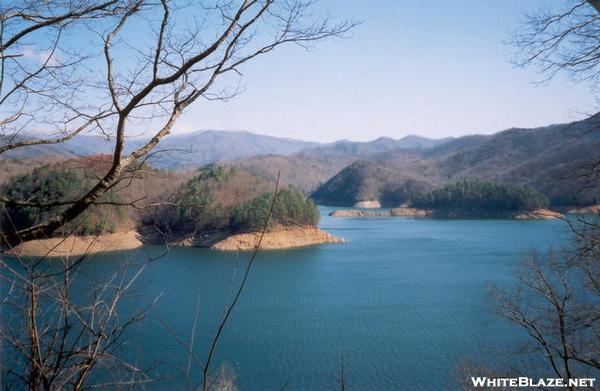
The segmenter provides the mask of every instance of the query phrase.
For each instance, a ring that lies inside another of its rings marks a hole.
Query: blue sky
[[[398,138],[408,134],[439,137],[476,133],[490,133],[512,127],[533,127],[578,119],[595,109],[594,97],[586,85],[576,85],[564,76],[541,86],[537,83],[541,78],[534,69],[517,69],[509,61],[515,49],[505,43],[522,21],[525,13],[555,6],[561,3],[548,0],[409,1],[391,0],[323,0],[318,4],[322,11],[338,18],[350,18],[362,20],[350,38],[321,43],[309,52],[296,47],[282,49],[250,64],[244,70],[244,93],[227,103],[201,101],[191,107],[178,124],[177,132],[205,129],[243,129],[263,134],[321,141],[340,139],[367,140],[382,136]]]

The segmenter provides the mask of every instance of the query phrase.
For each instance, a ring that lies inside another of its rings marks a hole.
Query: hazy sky
[[[587,86],[574,84],[566,78],[558,78],[543,86],[535,84],[541,79],[534,69],[516,69],[509,61],[515,49],[505,43],[523,19],[525,13],[558,5],[559,1],[543,0],[447,0],[372,0],[321,0],[320,7],[333,17],[358,19],[363,21],[350,38],[322,43],[309,52],[297,47],[280,50],[247,66],[244,72],[245,93],[226,103],[202,101],[192,106],[178,124],[177,132],[204,129],[243,129],[263,134],[329,142],[336,139],[368,140],[381,136],[399,138],[409,133],[432,137],[455,136],[472,133],[490,133],[512,127],[531,127],[575,120],[594,109],[595,102]]]

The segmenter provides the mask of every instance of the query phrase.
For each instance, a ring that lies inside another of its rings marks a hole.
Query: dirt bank
[[[261,245],[261,249],[269,250],[270,249],[285,249],[308,246],[326,243],[341,243],[345,241],[341,238],[336,237],[315,227],[295,227],[291,228],[279,229],[265,234]],[[225,251],[252,250],[257,246],[261,233],[245,233],[232,235],[212,245],[211,248]]]
[[[132,231],[110,234],[95,236],[71,236],[64,238],[54,238],[38,240],[34,240],[22,243],[8,252],[10,254],[20,256],[44,256],[57,257],[74,256],[111,251],[126,250],[134,249],[143,246],[138,234],[134,229]]]

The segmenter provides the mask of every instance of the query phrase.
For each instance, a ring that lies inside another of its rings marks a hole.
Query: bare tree
[[[74,220],[92,206],[106,203],[102,196],[120,186],[125,186],[163,138],[169,134],[184,110],[199,99],[227,99],[236,95],[244,64],[284,45],[310,46],[313,42],[344,35],[354,26],[353,22],[331,23],[327,18],[315,19],[311,14],[312,2],[299,0],[179,1],[116,0],[103,2],[50,0],[42,2],[4,1],[0,6],[0,154],[31,147],[65,142],[82,133],[97,132],[112,142],[110,166],[99,176],[91,189],[76,200],[22,200],[0,195],[0,202],[9,205],[23,205],[39,208],[61,208],[50,218],[34,226],[8,233],[2,229],[2,243],[9,246],[32,239],[47,237]],[[2,322],[0,333],[4,354],[11,358],[2,369],[3,386],[34,389],[83,389],[100,379],[108,379],[101,387],[128,387],[152,380],[134,363],[124,361],[119,352],[124,331],[144,317],[146,309],[124,316],[118,312],[119,305],[145,267],[126,268],[88,288],[89,297],[82,299],[73,287],[81,281],[80,266],[85,257],[71,261],[66,258],[58,269],[41,260],[37,261],[3,258],[0,270],[6,293],[2,300],[12,320]],[[206,361],[202,366],[202,388],[207,389],[211,359],[223,328],[245,284],[256,252],[246,269],[243,281],[216,334]],[[127,136],[142,129],[151,132],[148,142],[135,149],[126,150]],[[80,47],[68,38],[79,33],[96,44]]]
[[[84,81],[79,71],[91,54],[82,49],[76,50],[69,48],[65,43],[65,37],[76,32],[78,27],[99,20],[120,15],[126,8],[126,2],[113,0],[103,2],[54,0],[45,2],[13,1],[2,2],[0,8],[0,153],[25,146],[59,143],[72,138],[92,124],[94,115],[90,108],[81,103],[84,90]],[[55,133],[54,138],[40,137],[33,139],[24,138],[22,132],[30,129]]]
[[[572,248],[547,254],[534,254],[525,259],[517,274],[517,286],[509,289],[492,289],[492,298],[497,314],[524,331],[528,337],[522,349],[517,352],[511,352],[513,360],[501,368],[490,369],[468,361],[459,370],[463,389],[472,389],[472,384],[464,380],[475,373],[492,377],[502,372],[503,376],[532,376],[532,373],[564,379],[580,377],[598,377],[600,373],[600,269],[600,223],[598,211],[592,209],[588,214],[563,219],[573,234]],[[570,2],[568,8],[555,12],[545,12],[527,16],[527,21],[512,43],[520,49],[515,63],[520,66],[536,65],[547,81],[563,71],[578,81],[588,81],[596,90],[600,79],[600,7],[597,1],[576,0]],[[573,177],[583,175],[587,185],[597,184],[599,162],[590,162],[584,173],[572,173]],[[530,358],[527,368],[518,365],[517,355]],[[592,123],[590,132],[597,132],[599,128]],[[597,113],[591,120],[597,120]]]
[[[134,267],[126,262],[112,274],[98,279],[89,281],[81,276],[80,266],[87,256],[83,255],[72,260],[67,257],[48,264],[43,258],[37,261],[14,259],[0,259],[0,288],[3,312],[3,320],[0,326],[0,344],[4,360],[0,363],[1,385],[3,389],[57,390],[64,389],[82,390],[92,385],[112,388],[128,388],[152,381],[136,363],[126,361],[121,351],[124,332],[133,325],[144,318],[148,308],[124,315],[119,312],[120,302],[132,293],[132,286],[146,267],[147,262]]]
[[[523,352],[545,359],[545,365],[537,370],[559,378],[570,379],[577,377],[594,377],[600,373],[600,319],[598,311],[600,303],[600,293],[595,286],[598,268],[592,272],[586,257],[576,259],[564,255],[533,256],[525,262],[518,275],[519,283],[518,288],[512,292],[494,291],[494,301],[499,314],[524,330],[530,338]],[[599,258],[595,258],[594,262],[597,266]]]
[[[497,315],[524,331],[526,339],[513,350],[504,352],[509,358],[495,367],[490,368],[468,359],[457,367],[458,379],[463,389],[470,390],[475,386],[469,381],[471,376],[504,377],[549,377],[566,379],[581,378],[597,378],[600,373],[600,221],[596,214],[566,220],[574,235],[573,248],[546,254],[532,254],[524,260],[516,275],[516,286],[508,288],[492,288],[492,301]]]
[[[511,43],[519,49],[513,63],[519,66],[536,66],[544,76],[544,81],[552,78],[559,73],[567,73],[579,81],[589,81],[596,89],[600,80],[600,13],[587,0],[570,0],[567,8],[555,12],[545,11],[526,16],[526,21],[520,30],[515,35]]]
[[[112,164],[92,189],[60,213],[44,222],[4,237],[4,241],[11,244],[49,235],[80,215],[120,181],[124,170],[149,154],[164,137],[169,134],[186,108],[199,99],[228,99],[238,92],[237,87],[227,88],[233,83],[236,87],[244,64],[283,45],[292,44],[306,47],[317,41],[346,34],[356,24],[352,22],[333,24],[326,18],[317,20],[311,17],[312,2],[297,0],[264,0],[181,2],[165,0],[155,2],[140,0],[124,2],[110,2],[111,12],[103,13],[87,25],[101,44],[101,55],[91,60],[102,63],[102,77],[95,80],[81,70],[87,57],[79,56],[76,61],[60,64],[71,68],[69,73],[80,81],[65,99],[46,88],[35,89],[12,82],[14,88],[25,91],[22,106],[9,105],[6,118],[11,127],[8,137],[27,129],[35,128],[28,118],[39,120],[38,111],[30,112],[28,93],[55,102],[63,107],[58,113],[66,115],[60,123],[62,136],[42,143],[60,142],[84,131],[100,131],[113,142]],[[142,128],[151,130],[152,135],[148,142],[130,152],[125,152],[127,134]],[[1,57],[17,64],[24,60],[23,50],[12,50],[4,44]],[[4,144],[0,153],[28,146],[40,142],[28,140]],[[149,42],[138,42],[124,31],[131,28],[140,29],[136,37],[148,34]],[[43,65],[45,73],[50,72],[57,56],[53,49]],[[62,79],[58,78],[59,87],[67,87]],[[60,31],[60,24],[49,25]],[[69,102],[84,102],[73,107]]]
[[[126,357],[131,355],[131,346],[124,337],[126,330],[143,319],[158,298],[143,308],[124,314],[119,309],[123,300],[135,293],[134,285],[152,259],[136,264],[126,260],[114,273],[89,280],[82,272],[86,269],[81,267],[88,258],[88,251],[77,257],[65,257],[50,263],[46,258],[55,248],[51,248],[45,256],[38,259],[0,257],[0,308],[5,315],[0,326],[0,345],[4,359],[0,366],[0,385],[4,389],[56,390],[68,388],[77,390],[94,387],[133,389],[160,379],[154,379],[136,362],[127,361]],[[240,285],[234,289],[232,300],[226,306],[203,363],[193,352],[199,310],[197,306],[189,346],[156,314],[166,330],[174,336],[190,360],[184,373],[189,389],[216,390],[235,390],[235,374],[223,366],[215,372],[212,367],[212,360],[223,331],[242,294],[267,229],[279,191],[279,174],[257,246],[244,269]],[[192,377],[194,373],[202,376],[198,384],[194,384]]]

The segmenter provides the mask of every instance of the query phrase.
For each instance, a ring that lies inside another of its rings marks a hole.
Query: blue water
[[[337,389],[341,353],[345,357],[347,387],[351,390],[431,390],[456,388],[455,365],[460,358],[469,357],[493,363],[498,350],[515,343],[521,337],[516,330],[492,315],[488,291],[490,283],[508,287],[514,282],[513,273],[523,256],[532,250],[544,251],[567,244],[568,234],[564,223],[552,221],[470,220],[390,218],[328,218],[329,208],[322,208],[322,228],[349,241],[344,244],[330,244],[295,250],[262,252],[252,269],[246,290],[226,327],[215,356],[215,367],[225,364],[235,373],[240,390],[279,390],[284,384],[286,390]],[[176,374],[186,365],[185,353],[174,337],[175,332],[184,342],[189,339],[196,307],[201,311],[194,353],[203,361],[232,286],[236,285],[249,255],[187,248],[174,250],[148,267],[136,285],[138,295],[128,301],[121,314],[146,304],[160,296],[148,319],[129,332],[124,350],[144,364],[161,363],[153,375],[168,377],[154,386],[158,389],[183,387],[183,379]],[[146,253],[155,254],[162,249],[147,247],[136,252],[114,253],[97,256],[83,268],[85,275],[93,279],[108,273],[125,259],[143,259]]]

